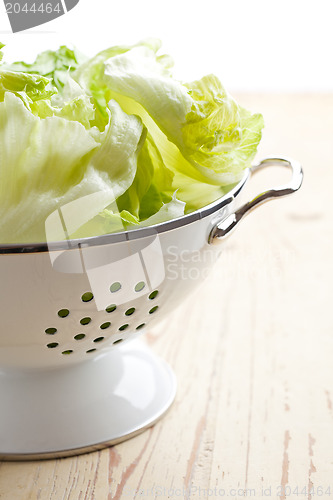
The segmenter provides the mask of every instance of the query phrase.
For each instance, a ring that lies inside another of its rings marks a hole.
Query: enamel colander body
[[[298,163],[289,159],[269,158],[245,171],[243,178],[227,195],[210,205],[183,217],[151,227],[80,240],[66,240],[66,230],[62,241],[29,245],[10,245],[0,247],[1,294],[0,299],[1,328],[0,333],[0,460],[25,460],[63,457],[101,449],[132,437],[158,421],[171,406],[176,394],[176,380],[170,367],[136,338],[176,308],[206,278],[223,248],[223,242],[244,216],[266,201],[295,192],[302,184],[302,169]],[[267,190],[241,206],[240,199],[250,174],[270,165],[288,166],[292,171],[292,180],[286,185]],[[60,220],[55,212],[52,220],[61,228]]]

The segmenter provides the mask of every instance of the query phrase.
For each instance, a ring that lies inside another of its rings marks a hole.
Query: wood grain
[[[176,401],[168,414],[150,430],[128,441],[106,450],[72,458],[28,463],[0,463],[0,500],[105,500],[129,498],[245,498],[301,498],[311,500],[321,496],[328,500],[333,494],[333,317],[332,311],[333,249],[331,187],[333,183],[333,95],[277,95],[242,95],[237,98],[243,104],[264,114],[266,126],[258,157],[273,153],[294,157],[303,163],[305,174],[304,184],[298,195],[266,205],[248,218],[227,242],[223,253],[213,272],[197,291],[169,318],[144,337],[153,349],[171,364],[177,376],[179,386]],[[254,180],[246,196],[279,181],[285,174],[275,172]]]

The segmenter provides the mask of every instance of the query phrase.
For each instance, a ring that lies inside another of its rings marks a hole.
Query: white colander
[[[57,243],[1,246],[0,251],[1,295],[0,376],[0,459],[32,459],[66,456],[103,448],[134,435],[151,425],[166,412],[174,399],[176,384],[171,369],[138,341],[127,344],[127,340],[134,339],[173,309],[194,288],[195,279],[198,284],[221,251],[221,246],[211,244],[227,236],[242,217],[258,205],[273,198],[290,194],[299,189],[302,181],[302,169],[298,163],[289,159],[274,158],[263,161],[246,171],[240,183],[225,196],[207,207],[178,219],[147,228],[79,240],[66,240],[65,210],[59,214],[64,233],[63,241]],[[263,193],[237,210],[239,196],[251,173],[269,165],[289,166],[292,171],[292,179],[288,185]],[[214,258],[207,259],[203,256],[208,250]],[[198,258],[190,259],[195,252]]]

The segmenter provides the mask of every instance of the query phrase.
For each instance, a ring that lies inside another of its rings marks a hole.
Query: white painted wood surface
[[[332,290],[333,270],[332,198],[333,168],[333,95],[244,95],[237,98],[245,105],[264,114],[266,127],[258,157],[273,153],[294,157],[304,165],[305,183],[297,195],[264,206],[250,216],[226,243],[224,253],[209,278],[168,320],[146,335],[146,340],[154,350],[171,364],[177,376],[179,387],[175,403],[163,420],[141,435],[110,449],[73,458],[27,463],[0,463],[0,500],[100,500],[146,498],[277,498],[330,499],[333,495],[333,336]],[[254,180],[250,191],[254,193],[261,187],[279,183],[287,176],[279,171]]]

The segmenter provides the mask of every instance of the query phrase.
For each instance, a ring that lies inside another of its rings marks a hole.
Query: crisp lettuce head
[[[32,64],[21,62],[0,65],[0,220],[0,242],[7,244],[45,241],[92,236],[161,223],[198,209],[224,195],[242,176],[244,169],[250,165],[261,137],[263,119],[260,114],[252,114],[237,104],[213,74],[193,82],[182,83],[171,76],[172,61],[169,56],[159,55],[160,41],[149,38],[133,46],[117,46],[104,50],[89,60],[76,51],[63,46],[57,51],[43,51]],[[60,213],[63,223],[61,228],[57,221]]]

